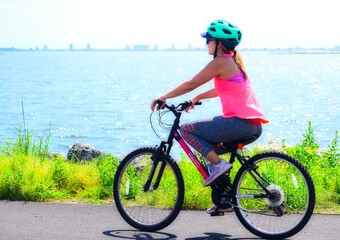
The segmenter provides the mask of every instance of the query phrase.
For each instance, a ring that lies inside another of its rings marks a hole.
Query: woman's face
[[[209,39],[211,40],[207,40],[207,44],[208,50],[209,55],[214,55],[216,43],[215,39]]]

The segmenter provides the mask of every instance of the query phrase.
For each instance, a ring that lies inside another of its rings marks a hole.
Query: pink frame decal
[[[187,155],[191,160],[203,177],[205,179],[209,178],[208,177],[207,173],[204,170],[200,163],[190,149],[183,139],[178,136],[180,135],[176,132],[174,135],[176,139]]]

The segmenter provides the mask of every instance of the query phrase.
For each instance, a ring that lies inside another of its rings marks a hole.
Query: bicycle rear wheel
[[[184,196],[184,184],[182,175],[176,162],[170,157],[166,159],[164,153],[160,154],[159,161],[149,189],[145,190],[144,187],[148,179],[154,163],[151,157],[156,148],[142,148],[134,151],[127,155],[121,162],[115,175],[113,189],[115,202],[119,212],[126,222],[135,228],[144,231],[156,231],[164,228],[174,221],[182,207]],[[166,162],[162,177],[157,188],[155,184],[161,165]]]
[[[312,215],[315,203],[315,194],[314,185],[310,176],[304,167],[298,161],[291,157],[282,153],[274,152],[268,152],[254,156],[247,161],[248,170],[244,167],[241,168],[235,177],[234,186],[236,197],[236,203],[235,212],[238,218],[247,229],[254,234],[263,238],[288,238],[299,232],[307,223]],[[271,197],[265,197],[266,193],[251,174],[255,174],[256,178],[260,180],[269,192],[272,194]]]

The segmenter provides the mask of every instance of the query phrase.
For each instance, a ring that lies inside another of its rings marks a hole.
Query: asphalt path
[[[87,240],[116,239],[163,240],[168,239],[205,240],[222,239],[226,240],[255,239],[260,239],[249,232],[243,227],[236,217],[234,213],[228,213],[224,216],[212,217],[203,211],[181,211],[178,217],[170,226],[156,233],[139,231],[129,226],[120,216],[114,205],[105,205],[58,203],[44,203],[11,201],[0,201],[0,240],[66,240],[70,239],[74,240],[79,239]],[[289,239],[300,240],[327,240],[340,239],[340,215],[322,215],[314,214],[305,228],[299,233]]]

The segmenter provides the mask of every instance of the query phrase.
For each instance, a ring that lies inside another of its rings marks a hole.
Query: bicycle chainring
[[[222,175],[217,179],[213,182],[218,186],[217,189],[213,189],[211,193],[211,197],[214,204],[219,208],[227,208],[231,207],[230,202],[231,204],[232,199],[229,194],[231,193],[232,186],[230,176],[228,175]]]

